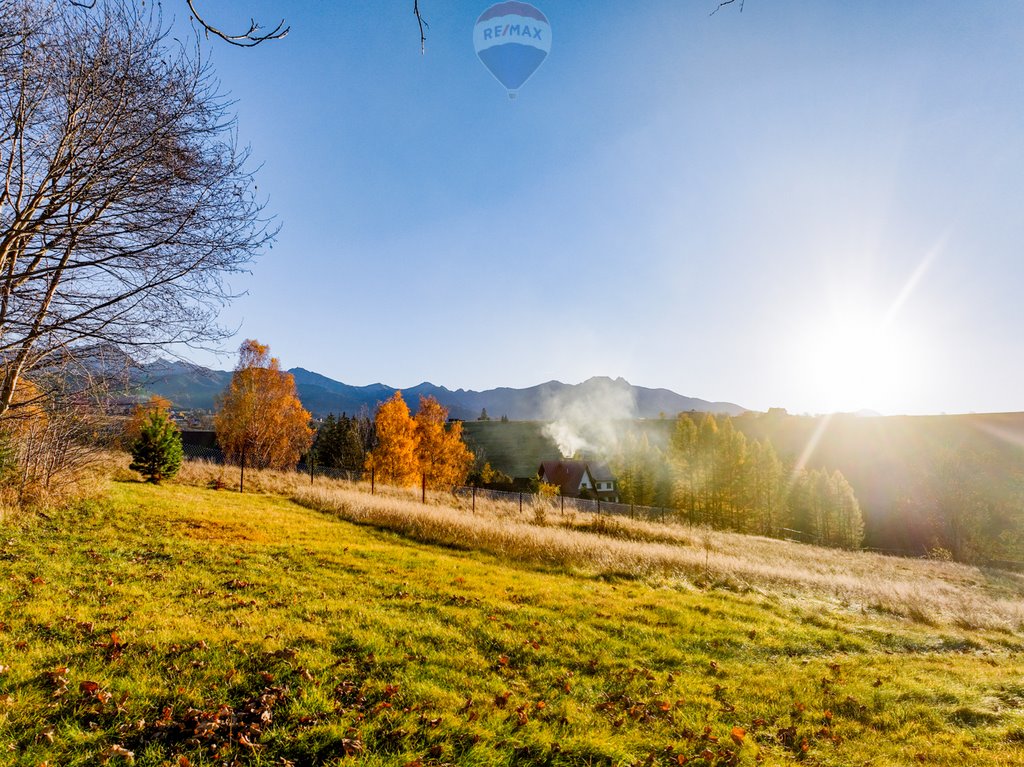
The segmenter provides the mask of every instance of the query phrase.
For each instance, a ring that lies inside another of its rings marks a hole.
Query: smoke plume
[[[618,430],[624,421],[635,418],[636,412],[636,400],[631,386],[621,378],[614,380],[604,377],[590,379],[576,387],[569,388],[549,398],[544,407],[545,419],[550,421],[543,430],[545,435],[555,442],[563,457],[570,458],[580,453],[585,453],[605,457],[614,453],[618,440]]]

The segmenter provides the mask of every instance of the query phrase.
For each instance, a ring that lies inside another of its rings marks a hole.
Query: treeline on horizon
[[[624,503],[673,508],[689,522],[732,531],[779,537],[792,537],[826,546],[858,548],[864,540],[864,524],[861,509],[852,487],[840,471],[797,469],[782,462],[770,441],[750,440],[736,428],[731,417],[685,413],[678,416],[665,448],[654,446],[644,432],[629,432],[622,438],[610,464],[618,480],[620,497]]]
[[[823,545],[856,548],[863,539],[863,522],[853,490],[839,472],[812,471],[800,473],[794,482],[769,443],[748,442],[742,433],[735,430],[730,419],[707,415],[697,424],[689,416],[680,416],[667,454],[649,444],[646,435],[629,435],[612,461],[623,502],[676,509],[689,521],[727,530],[781,536],[797,535]],[[378,442],[374,420],[367,415],[350,416],[344,413],[337,417],[331,414],[320,424],[311,452],[317,466],[360,473]],[[497,487],[503,479],[509,490],[516,486],[513,479],[484,463],[470,477],[470,482]]]
[[[863,546],[916,556],[939,556],[967,562],[1010,564],[1024,561],[1024,467],[1020,466],[1018,448],[988,434],[970,417],[831,419],[803,471],[796,469],[797,460],[821,424],[819,419],[777,413],[730,416],[684,413],[673,419],[640,421],[620,429],[618,446],[606,457],[619,481],[620,498],[626,503],[672,508],[694,523],[743,532],[788,537],[847,547]],[[317,464],[360,472],[374,443],[372,416],[365,414],[326,418],[319,430],[315,447]],[[493,421],[486,429],[507,431],[517,447],[534,451],[541,427],[538,423]],[[488,451],[469,438],[478,460],[470,481],[479,481]],[[499,460],[491,469],[497,476],[504,467]],[[548,455],[530,456],[530,461],[546,459]]]

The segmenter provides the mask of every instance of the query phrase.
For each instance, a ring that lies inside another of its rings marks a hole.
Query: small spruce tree
[[[140,430],[139,435],[132,445],[132,462],[129,469],[139,472],[149,482],[159,484],[162,480],[173,477],[179,471],[183,458],[183,452],[180,432],[177,427],[164,411],[153,411],[145,420]]]

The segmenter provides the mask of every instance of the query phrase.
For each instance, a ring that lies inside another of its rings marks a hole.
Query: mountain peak
[[[552,397],[562,407],[572,403],[576,393],[591,398],[604,387],[627,393],[636,417],[654,417],[688,411],[720,412],[736,415],[745,409],[732,403],[711,402],[683,396],[667,389],[649,389],[633,386],[623,377],[593,376],[578,384],[568,384],[555,380],[522,389],[503,387],[482,391],[459,389],[454,390],[426,381],[404,390],[414,396],[421,393],[433,396],[449,410],[450,417],[468,420],[476,419],[485,408],[493,419],[505,416],[513,420],[545,420],[551,418]],[[231,372],[210,370],[178,361],[159,360],[146,367],[134,382],[141,391],[166,396],[176,407],[188,409],[213,409],[215,400],[231,380]],[[294,376],[298,393],[304,406],[316,416],[324,417],[328,414],[371,412],[382,402],[391,397],[396,389],[380,382],[363,386],[349,385],[299,366],[287,370]]]

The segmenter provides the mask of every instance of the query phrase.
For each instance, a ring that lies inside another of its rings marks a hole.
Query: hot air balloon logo
[[[551,27],[543,13],[527,3],[511,1],[498,3],[485,10],[478,19],[474,28],[474,45],[477,55],[485,66],[508,91],[510,98],[514,99],[519,89],[539,67],[550,51],[551,39]]]

